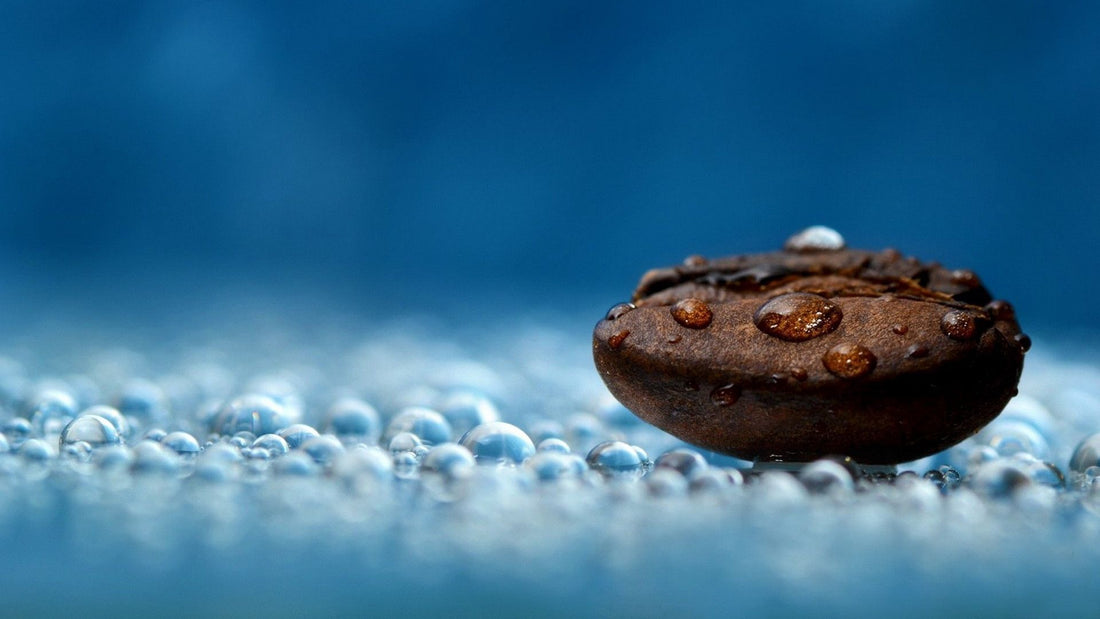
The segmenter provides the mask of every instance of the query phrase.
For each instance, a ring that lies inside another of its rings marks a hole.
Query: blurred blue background
[[[854,247],[886,247],[980,272],[994,293],[1016,303],[1024,324],[1091,326],[1100,298],[1095,280],[1100,158],[1100,3],[857,2],[751,3],[268,2],[5,2],[0,5],[0,267],[8,288],[41,299],[97,289],[134,299],[161,289],[197,293],[207,286],[337,290],[355,299],[405,293],[428,300],[437,289],[462,302],[492,288],[590,315],[593,322],[611,302],[625,298],[645,268],[677,262],[688,254],[720,255],[777,248],[788,234],[811,223],[839,228]]]

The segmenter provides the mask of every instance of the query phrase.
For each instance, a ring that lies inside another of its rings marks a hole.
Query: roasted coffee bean
[[[749,460],[803,462],[841,453],[865,464],[893,464],[936,453],[970,436],[994,418],[1014,395],[1030,340],[1021,333],[1010,303],[993,299],[977,275],[967,270],[950,270],[887,250],[877,252],[849,249],[837,232],[816,226],[791,237],[780,252],[711,259],[693,257],[676,266],[645,273],[629,304],[618,304],[594,329],[595,365],[612,393],[639,417],[693,444]]]

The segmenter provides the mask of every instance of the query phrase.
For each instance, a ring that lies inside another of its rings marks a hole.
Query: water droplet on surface
[[[113,407],[105,405],[94,405],[84,410],[80,415],[96,415],[108,420],[115,428],[120,437],[127,439],[130,435],[130,426],[124,415],[117,409]]]
[[[488,396],[478,391],[470,390],[460,390],[451,393],[443,400],[440,411],[451,426],[451,436],[460,436],[477,425],[500,420],[498,408]]]
[[[925,358],[931,353],[927,346],[916,344],[909,346],[906,352],[906,357],[913,359]]]
[[[733,384],[726,385],[717,387],[711,392],[710,396],[711,402],[718,406],[729,406],[735,403],[740,396],[741,392],[740,388]]]
[[[563,439],[552,437],[540,441],[537,446],[537,452],[554,452],[567,454],[572,452],[569,446]]]
[[[693,298],[690,298],[679,301],[670,307],[670,313],[674,320],[682,326],[692,329],[701,329],[705,328],[711,324],[713,317],[713,313],[708,304],[698,299]]]
[[[401,432],[396,435],[388,442],[387,447],[392,455],[403,452],[412,452],[416,449],[423,446],[423,443],[418,436],[410,432]]]
[[[988,304],[985,308],[990,314],[994,321],[1010,321],[1016,319],[1016,314],[1014,308],[1009,302],[1002,300],[994,300]]]
[[[950,279],[953,284],[973,288],[981,286],[980,278],[972,271],[967,269],[959,269],[951,272]]]
[[[324,466],[331,464],[338,455],[344,453],[345,449],[343,445],[336,437],[329,435],[321,435],[307,440],[301,445],[300,449],[307,454],[318,464]]]
[[[285,440],[291,450],[298,449],[303,443],[311,438],[319,436],[319,432],[311,426],[304,424],[292,424],[275,433]]]
[[[526,462],[525,466],[531,470],[539,481],[550,482],[566,479],[580,478],[588,468],[584,460],[576,454],[554,451],[540,451]]]
[[[834,251],[844,249],[846,245],[845,240],[837,231],[825,226],[818,225],[809,227],[789,237],[784,245],[784,251],[795,252]]]
[[[790,370],[790,374],[796,381],[803,382],[808,379],[808,373],[806,369],[801,367],[795,367]]]
[[[1025,464],[1010,458],[1001,458],[981,465],[968,479],[970,485],[975,491],[992,498],[1007,498],[1027,487],[1033,483],[1030,475]]]
[[[518,464],[535,454],[535,446],[529,437],[519,427],[503,422],[491,422],[474,427],[461,438],[460,444],[471,452],[479,464]]]
[[[131,465],[131,471],[137,474],[163,475],[167,476],[177,474],[181,461],[176,453],[169,450],[160,444],[147,440],[142,440],[133,449],[133,461]]]
[[[383,442],[387,442],[394,436],[403,432],[410,432],[420,438],[423,443],[430,446],[450,441],[452,433],[452,429],[449,423],[443,415],[433,409],[417,406],[405,408],[390,420],[383,438]]]
[[[807,489],[814,494],[843,493],[851,492],[854,488],[855,482],[849,470],[841,464],[831,459],[822,459],[813,462],[808,465],[799,473],[798,478]]]
[[[941,321],[941,330],[952,339],[963,341],[971,339],[977,334],[977,322],[974,316],[968,312],[959,310],[953,310],[944,315]]]
[[[230,400],[222,407],[215,419],[215,426],[210,430],[225,436],[232,436],[238,432],[245,431],[258,435],[274,433],[286,427],[289,423],[284,407],[272,398],[265,395],[247,394]]]
[[[31,462],[42,463],[54,458],[57,454],[51,443],[39,438],[30,438],[23,442],[19,449],[19,455],[25,460]]]
[[[666,339],[667,342],[671,344],[679,343],[682,339],[682,334],[674,333],[669,335]]]
[[[639,479],[644,473],[643,461],[634,447],[622,441],[606,441],[594,447],[586,457],[587,465],[605,477],[621,479]]]
[[[891,331],[895,334],[899,335],[903,335],[907,334],[909,330],[908,326],[901,324],[896,324],[891,327]]]
[[[620,330],[613,334],[608,339],[608,346],[613,350],[619,349],[625,340],[630,335],[630,330]]]
[[[829,372],[841,378],[848,379],[860,378],[871,373],[876,366],[877,360],[874,354],[867,348],[858,344],[848,343],[841,343],[830,349],[823,357],[823,364]]]
[[[814,294],[795,292],[778,296],[764,303],[753,315],[753,321],[759,330],[769,335],[791,342],[800,342],[827,334],[835,330],[840,323],[843,315],[839,307],[828,299]]]
[[[34,435],[34,429],[29,420],[22,417],[15,417],[4,422],[3,427],[3,433],[8,440],[10,447],[17,449],[26,440],[30,438]]]
[[[66,445],[78,442],[83,442],[94,448],[118,444],[122,441],[115,427],[111,422],[101,416],[84,414],[71,421],[62,431],[59,440],[59,447],[63,449]]]
[[[709,466],[703,456],[699,452],[689,449],[676,449],[666,452],[658,457],[654,464],[654,470],[665,468],[676,471],[684,477],[689,479],[701,472],[706,470]]]
[[[266,434],[256,438],[250,447],[253,449],[263,449],[267,451],[270,456],[280,456],[285,454],[290,451],[290,447],[286,440],[276,434]]]
[[[376,443],[381,432],[381,424],[379,416],[374,407],[359,398],[346,397],[338,400],[329,407],[327,414],[328,421],[327,430],[343,440],[358,442]]]
[[[56,437],[71,420],[77,416],[77,404],[75,398],[67,392],[56,389],[45,389],[36,395],[32,403],[30,417],[32,426],[38,435],[44,437]]]
[[[606,320],[611,321],[617,320],[627,313],[637,308],[633,303],[620,303],[611,307],[608,311],[605,318]]]
[[[178,431],[167,434],[161,441],[161,444],[170,449],[182,457],[187,458],[192,458],[200,452],[201,448],[195,437],[186,432]]]
[[[1030,337],[1022,333],[1014,335],[1013,340],[1019,345],[1021,352],[1027,352],[1031,347],[1032,343]]]
[[[455,443],[442,443],[431,448],[423,459],[421,466],[423,472],[437,473],[446,477],[456,478],[466,475],[476,464],[475,458],[467,448]]]
[[[1071,471],[1078,473],[1084,473],[1088,468],[1100,466],[1100,433],[1096,433],[1088,436],[1079,442],[1074,450],[1070,459],[1069,467]]]

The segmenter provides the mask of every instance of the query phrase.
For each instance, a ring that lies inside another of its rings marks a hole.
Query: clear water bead
[[[192,458],[200,452],[201,448],[195,437],[186,432],[178,431],[167,434],[160,443],[180,456],[186,458]]]
[[[304,424],[293,424],[278,431],[276,434],[285,440],[291,450],[297,449],[306,441],[312,438],[319,436],[319,432],[311,426]]]
[[[59,440],[59,446],[62,450],[67,445],[79,442],[85,443],[94,449],[100,447],[119,444],[121,440],[116,428],[109,420],[97,415],[84,414],[69,422],[62,431]]]
[[[241,431],[247,431],[257,436],[277,432],[287,427],[290,422],[283,406],[269,396],[257,394],[247,394],[231,400],[224,405],[215,418],[214,425],[210,430],[229,437]]]
[[[684,477],[690,479],[708,468],[708,464],[702,454],[692,449],[673,449],[659,456],[654,464],[654,469],[670,469],[676,471]]]
[[[446,442],[451,439],[451,427],[448,421],[437,411],[424,407],[413,406],[402,409],[387,425],[382,441],[387,442],[396,435],[405,432],[415,434],[425,445],[432,445]]]
[[[264,449],[272,456],[280,456],[286,454],[290,449],[287,441],[277,434],[266,434],[256,438],[251,445],[251,449]]]
[[[338,455],[342,454],[345,450],[344,446],[336,437],[329,435],[322,435],[310,439],[301,444],[300,449],[311,457],[319,465],[326,466],[332,463]]]
[[[471,452],[479,464],[519,464],[534,455],[535,447],[530,438],[520,428],[505,422],[489,422],[475,427],[466,433],[459,443]]]
[[[103,418],[109,421],[115,428],[120,437],[127,440],[130,436],[130,426],[124,415],[116,408],[105,405],[95,405],[89,407],[79,414],[82,415],[95,415]]]
[[[644,474],[644,461],[633,445],[620,441],[606,441],[594,447],[587,455],[586,461],[592,469],[609,478],[623,478],[638,479]]]
[[[813,462],[806,466],[799,474],[799,481],[813,494],[841,493],[851,492],[854,488],[854,479],[846,467],[836,461],[828,459],[822,459]]]
[[[327,414],[327,430],[343,440],[359,442],[376,443],[381,432],[381,424],[379,416],[375,408],[365,401],[358,398],[345,397],[338,400],[331,405]]]
[[[42,437],[57,436],[70,421],[76,417],[78,405],[74,397],[67,392],[57,389],[47,389],[38,393],[33,400],[30,413],[31,424],[38,436]]]

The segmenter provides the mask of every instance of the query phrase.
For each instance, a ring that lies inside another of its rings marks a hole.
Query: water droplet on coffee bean
[[[609,309],[606,315],[605,319],[611,321],[617,320],[626,314],[635,309],[635,305],[631,303],[619,303]]]
[[[868,375],[876,366],[877,360],[874,354],[867,348],[858,344],[846,343],[837,344],[825,354],[822,360],[824,365],[829,372],[839,377],[847,379],[854,379]]]
[[[941,322],[941,330],[952,339],[963,341],[971,339],[977,334],[977,322],[974,316],[967,312],[959,310],[954,310],[945,314]]]
[[[795,252],[835,251],[844,249],[846,245],[845,240],[836,230],[823,226],[811,226],[788,238],[784,245],[784,251]]]
[[[795,292],[776,297],[763,304],[753,315],[753,321],[762,332],[787,341],[799,342],[830,333],[840,324],[843,315],[839,307],[824,297],[814,294]]]
[[[685,327],[693,329],[703,329],[710,325],[713,317],[713,314],[709,306],[704,302],[698,299],[693,298],[689,298],[678,302],[670,307],[670,313],[677,323]]]
[[[715,405],[722,406],[729,406],[735,403],[741,395],[741,391],[736,385],[730,384],[715,388],[710,395],[711,400]]]

